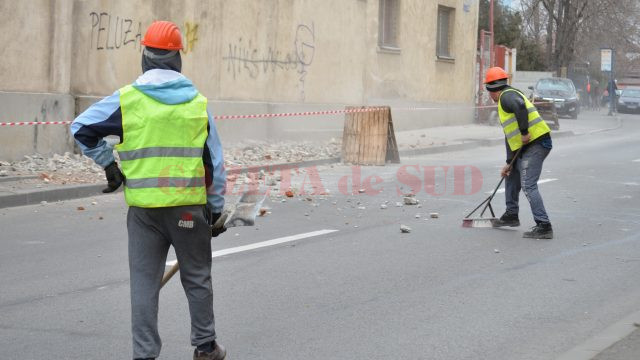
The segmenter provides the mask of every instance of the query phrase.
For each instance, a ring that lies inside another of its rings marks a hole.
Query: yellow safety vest
[[[171,105],[161,103],[146,95],[129,84],[120,89],[120,103],[122,115],[123,142],[115,146],[120,158],[122,171],[126,179],[124,190],[126,203],[131,206],[150,208],[205,204],[207,199],[204,167],[202,158],[204,146],[207,136],[207,99],[200,94],[187,103]]]
[[[535,107],[527,98],[524,94],[514,89],[505,89],[500,95],[498,103],[498,109],[500,121],[508,143],[511,150],[514,151],[522,147],[522,139],[517,120],[514,113],[507,113],[502,107],[500,99],[507,91],[514,91],[523,97],[528,113],[528,129],[530,136],[530,142],[545,134],[550,132],[550,128],[539,114]]]

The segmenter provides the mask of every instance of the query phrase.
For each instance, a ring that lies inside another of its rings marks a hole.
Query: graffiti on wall
[[[91,31],[90,48],[93,50],[113,50],[128,47],[133,47],[141,52],[142,27],[141,22],[118,16],[114,16],[107,12],[90,12],[91,24]]]
[[[182,53],[186,54],[193,51],[197,42],[199,41],[198,34],[198,29],[199,25],[195,23],[185,22],[185,27],[183,32],[182,30],[184,41]]]
[[[258,79],[260,75],[282,71],[296,71],[298,75],[298,88],[301,100],[305,101],[305,84],[308,67],[312,64],[315,53],[315,32],[313,22],[310,26],[302,24],[297,26],[292,46],[289,50],[282,51],[271,47],[262,51],[252,44],[252,40],[244,41],[240,37],[236,43],[229,43],[227,56],[223,56],[223,61],[227,62],[227,71],[231,73],[235,79],[244,74],[253,79]]]

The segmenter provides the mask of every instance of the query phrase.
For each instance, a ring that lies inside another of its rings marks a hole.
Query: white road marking
[[[552,182],[552,181],[556,181],[559,179],[553,178],[550,178],[546,179],[542,179],[538,181],[538,185],[545,183]],[[499,189],[498,190],[496,193],[503,193],[505,192],[505,188],[504,187]],[[493,192],[489,191],[491,192],[486,192],[486,194],[490,194]]]
[[[337,232],[338,230],[325,229],[316,231],[283,237],[242,246],[224,249],[212,252],[212,258],[214,258],[237,253],[271,246],[294,241],[317,236],[324,235],[330,233]],[[172,266],[178,261],[176,260],[166,262],[166,266]]]

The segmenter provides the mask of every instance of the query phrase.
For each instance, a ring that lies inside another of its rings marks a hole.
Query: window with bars
[[[451,50],[451,41],[453,29],[454,15],[454,8],[443,6],[438,6],[437,27],[437,35],[436,54],[438,58],[449,59],[454,59]]]
[[[399,50],[398,38],[399,20],[399,6],[400,0],[379,0],[379,39],[378,44],[381,49]]]

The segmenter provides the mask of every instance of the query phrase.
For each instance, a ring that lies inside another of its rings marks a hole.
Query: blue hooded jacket
[[[115,93],[94,104],[76,118],[71,125],[71,132],[83,153],[104,168],[115,161],[113,153],[113,146],[103,139],[107,136],[112,135],[119,136],[121,142],[123,138],[122,117],[120,105],[120,94],[117,90]],[[145,72],[133,83],[133,87],[154,99],[165,104],[180,104],[191,101],[198,93],[192,82],[180,73],[172,70],[158,69],[153,69]],[[206,176],[205,179],[212,179],[211,183],[207,182],[207,200],[214,212],[221,212],[224,205],[224,195],[226,187],[226,172],[224,168],[223,151],[213,118],[208,112],[208,136],[204,145],[203,158],[205,169],[212,176]]]

